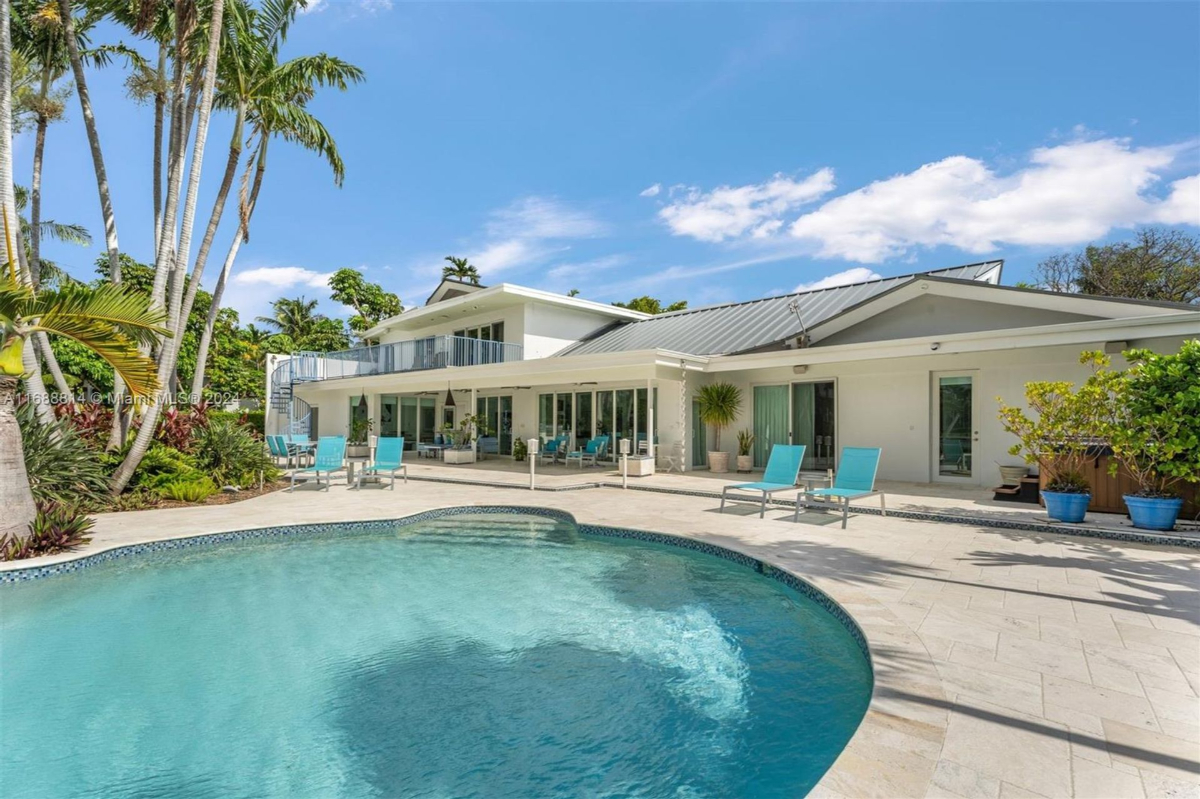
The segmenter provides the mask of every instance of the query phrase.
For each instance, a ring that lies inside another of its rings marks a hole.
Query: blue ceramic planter
[[[1090,493],[1066,493],[1042,491],[1041,496],[1044,500],[1048,515],[1053,519],[1069,523],[1078,523],[1083,521],[1090,501]]]
[[[1183,502],[1182,498],[1155,498],[1124,495],[1123,498],[1134,526],[1140,529],[1163,531],[1172,530],[1182,507]]]

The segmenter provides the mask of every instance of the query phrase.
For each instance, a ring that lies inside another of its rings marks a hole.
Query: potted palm
[[[728,472],[728,453],[721,450],[720,443],[720,432],[736,420],[741,408],[742,396],[739,387],[727,382],[719,382],[702,386],[697,393],[700,420],[713,428],[713,440],[714,448],[707,453],[709,471],[716,473]]]
[[[369,442],[369,436],[373,426],[373,420],[368,418],[356,420],[351,423],[346,452],[347,457],[369,457],[370,453]]]
[[[751,455],[751,451],[755,440],[755,436],[750,430],[744,429],[738,432],[738,444],[737,467],[737,472],[749,472],[753,466],[753,460]]]
[[[1180,483],[1200,483],[1200,340],[1186,341],[1177,354],[1162,355],[1143,349],[1128,350],[1123,355],[1131,365],[1125,372],[1108,373],[1112,410],[1111,425],[1107,435],[1113,454],[1109,469],[1114,475],[1121,466],[1133,477],[1138,491],[1123,497],[1134,527],[1153,530],[1173,530],[1183,503],[1176,490]]]
[[[1022,455],[1028,464],[1037,464],[1045,480],[1041,495],[1049,516],[1062,522],[1074,523],[1083,522],[1091,497],[1091,486],[1085,475],[1086,464],[1094,457],[1107,429],[1106,419],[1111,407],[1104,383],[1094,375],[1077,388],[1068,381],[1042,381],[1025,384],[1027,407],[1036,414],[1032,418],[1024,409],[1005,405],[1001,397],[999,417],[1004,428],[1019,439],[1008,451],[1013,455]],[[1103,354],[1090,352],[1081,354],[1081,362],[1099,370],[1103,364]]]

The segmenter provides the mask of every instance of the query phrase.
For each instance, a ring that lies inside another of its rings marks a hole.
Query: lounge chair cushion
[[[804,492],[809,496],[825,496],[843,498],[847,499],[879,493],[871,490],[861,490],[838,488],[821,488]]]
[[[753,482],[727,486],[727,490],[746,490],[769,491],[791,489],[795,487],[794,484],[773,483],[765,482]]]

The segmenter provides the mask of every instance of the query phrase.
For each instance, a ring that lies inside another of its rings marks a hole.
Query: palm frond
[[[115,330],[111,324],[82,317],[59,316],[49,319],[45,317],[36,324],[30,327],[30,331],[43,331],[71,338],[93,351],[113,368],[121,377],[132,394],[138,398],[148,397],[158,388],[157,367],[153,359],[141,354],[136,343]]]
[[[82,330],[93,324],[105,326],[109,332],[142,344],[153,344],[159,336],[171,335],[162,325],[166,315],[162,310],[150,311],[148,295],[128,286],[105,283],[95,287],[72,285],[40,293],[27,307],[22,315],[22,321],[37,321],[38,325],[54,332],[73,329]]]
[[[279,102],[267,104],[259,104],[256,127],[279,136],[285,140],[321,154],[330,166],[334,174],[335,185],[341,186],[344,175],[344,164],[332,135],[319,120],[301,106],[288,102]]]
[[[47,220],[40,224],[40,233],[43,239],[53,239],[63,242],[86,247],[92,245],[92,238],[89,232],[85,227],[75,224],[58,223],[52,220]]]

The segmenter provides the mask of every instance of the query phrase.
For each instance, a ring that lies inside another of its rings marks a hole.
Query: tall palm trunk
[[[241,245],[248,236],[248,225],[257,201],[258,194],[261,187],[266,164],[266,146],[270,138],[264,136],[259,149],[253,187],[249,194],[249,199],[241,210],[239,226],[229,249],[213,293],[203,332],[199,343],[191,391],[192,396],[199,396],[203,390],[207,359],[224,291],[231,269]]]
[[[58,0],[64,29],[63,34],[68,48],[69,56],[93,162],[102,215],[104,222],[106,246],[109,264],[110,281],[115,284],[121,283],[121,272],[116,222],[103,155],[75,30],[71,0]],[[129,421],[125,401],[126,394],[123,382],[119,375],[114,374],[114,404],[113,425],[108,443],[108,449],[119,449],[124,443]]]
[[[200,96],[196,135],[191,157],[191,170],[180,230],[180,238],[173,262],[177,275],[168,307],[167,329],[174,333],[174,339],[164,342],[158,373],[160,385],[166,385],[173,374],[181,343],[184,323],[179,316],[186,265],[189,257],[190,241],[214,91],[217,65],[223,27],[224,0],[213,0],[209,25],[209,40],[202,92]],[[119,494],[132,476],[149,446],[152,439],[164,399],[161,388],[155,395],[145,413],[129,454],[113,475],[110,489],[115,494]],[[165,241],[173,231],[173,221],[163,228]],[[171,219],[169,209],[165,219]]]
[[[15,403],[18,379],[16,375],[0,374],[0,506],[4,511],[0,516],[0,535],[25,536],[36,513],[25,467],[20,431],[15,415]],[[0,210],[6,237],[13,231],[19,237],[13,182],[12,137],[12,54],[10,28],[11,0],[0,0]]]
[[[49,120],[43,109],[43,104],[48,100],[51,83],[50,67],[43,67],[39,92],[39,105],[32,171],[30,207],[31,221],[29,255],[29,271],[32,284],[36,290],[40,283],[41,260],[40,255],[41,199],[41,186],[46,136]],[[61,401],[68,401],[71,392],[51,347],[48,336],[42,331],[36,335],[36,346],[53,377]]]
[[[162,203],[162,162],[163,126],[167,96],[163,90],[162,85],[166,78],[166,66],[167,50],[165,42],[159,42],[158,57],[155,75],[154,124],[153,191],[155,251],[157,252],[161,239]]]
[[[28,535],[29,524],[36,518],[36,508],[31,491],[24,460],[21,434],[16,416],[16,394],[18,382],[16,376],[0,374],[0,506],[5,510],[0,516],[0,538],[8,536],[22,538]],[[9,0],[0,0],[6,7]],[[7,17],[7,13],[0,13],[0,18]],[[4,23],[7,30],[7,19]]]

